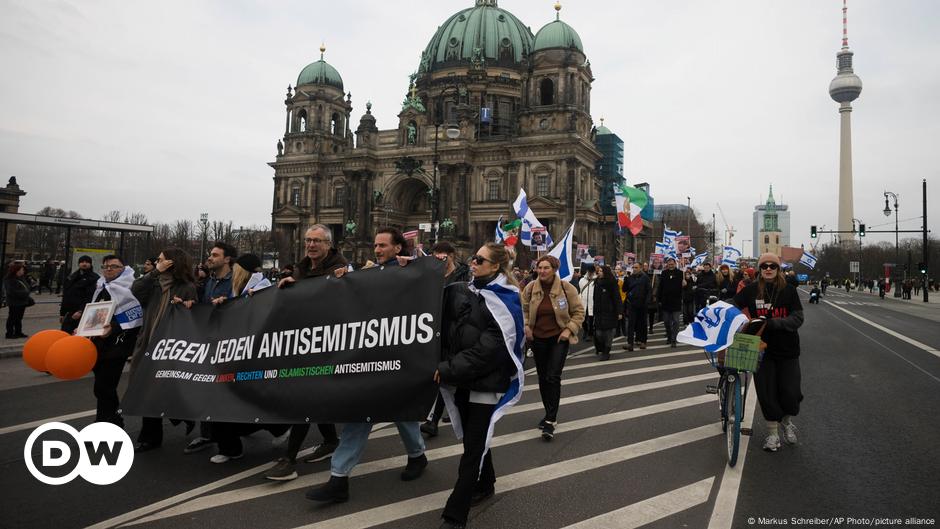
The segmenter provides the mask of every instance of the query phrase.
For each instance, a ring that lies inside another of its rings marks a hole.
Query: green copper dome
[[[458,12],[447,19],[438,29],[422,54],[419,72],[428,72],[447,67],[471,63],[477,60],[483,60],[488,65],[496,65],[510,67],[518,67],[522,61],[532,50],[534,39],[530,29],[511,13],[498,7],[496,0],[476,0],[476,6]]]
[[[299,75],[297,81],[296,86],[311,84],[322,84],[335,87],[342,91],[344,88],[342,78],[336,69],[329,64],[325,62],[321,56],[320,60],[310,64],[303,69]]]
[[[580,37],[572,27],[560,20],[554,20],[539,30],[535,37],[534,46],[534,51],[556,48],[569,49],[573,48],[583,53],[584,52]]]

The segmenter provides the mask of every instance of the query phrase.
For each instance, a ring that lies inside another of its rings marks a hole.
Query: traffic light
[[[922,262],[918,262],[918,267],[920,274],[924,274],[925,275],[927,274],[927,270],[926,263]]]
[[[817,239],[817,226],[815,225],[811,225],[811,238],[815,239],[816,237]]]
[[[864,237],[866,234],[866,225],[863,223],[859,223],[859,236]]]

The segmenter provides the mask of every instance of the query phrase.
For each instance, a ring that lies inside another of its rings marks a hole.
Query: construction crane
[[[735,229],[729,225],[727,221],[724,213],[719,203],[716,202],[716,205],[722,218],[722,220],[725,226],[725,246],[733,246],[733,238],[735,233]]]

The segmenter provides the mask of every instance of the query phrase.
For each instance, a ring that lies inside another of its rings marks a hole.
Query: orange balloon
[[[80,336],[70,336],[57,341],[49,348],[45,364],[48,371],[57,378],[68,380],[77,379],[82,377],[92,370],[97,360],[97,350],[94,344],[88,338]]]
[[[24,345],[23,352],[23,361],[30,367],[38,371],[43,372],[47,371],[46,364],[46,357],[50,348],[56,341],[71,336],[62,330],[42,330],[34,334],[30,337]]]

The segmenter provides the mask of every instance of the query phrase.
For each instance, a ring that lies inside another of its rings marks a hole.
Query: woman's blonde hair
[[[490,252],[492,260],[499,266],[499,272],[505,275],[509,283],[519,287],[518,283],[512,272],[513,255],[510,248],[502,244],[489,242],[483,245]]]
[[[245,287],[248,283],[251,277],[252,273],[237,263],[235,263],[232,268],[232,287],[233,297],[237,297],[240,296]]]

